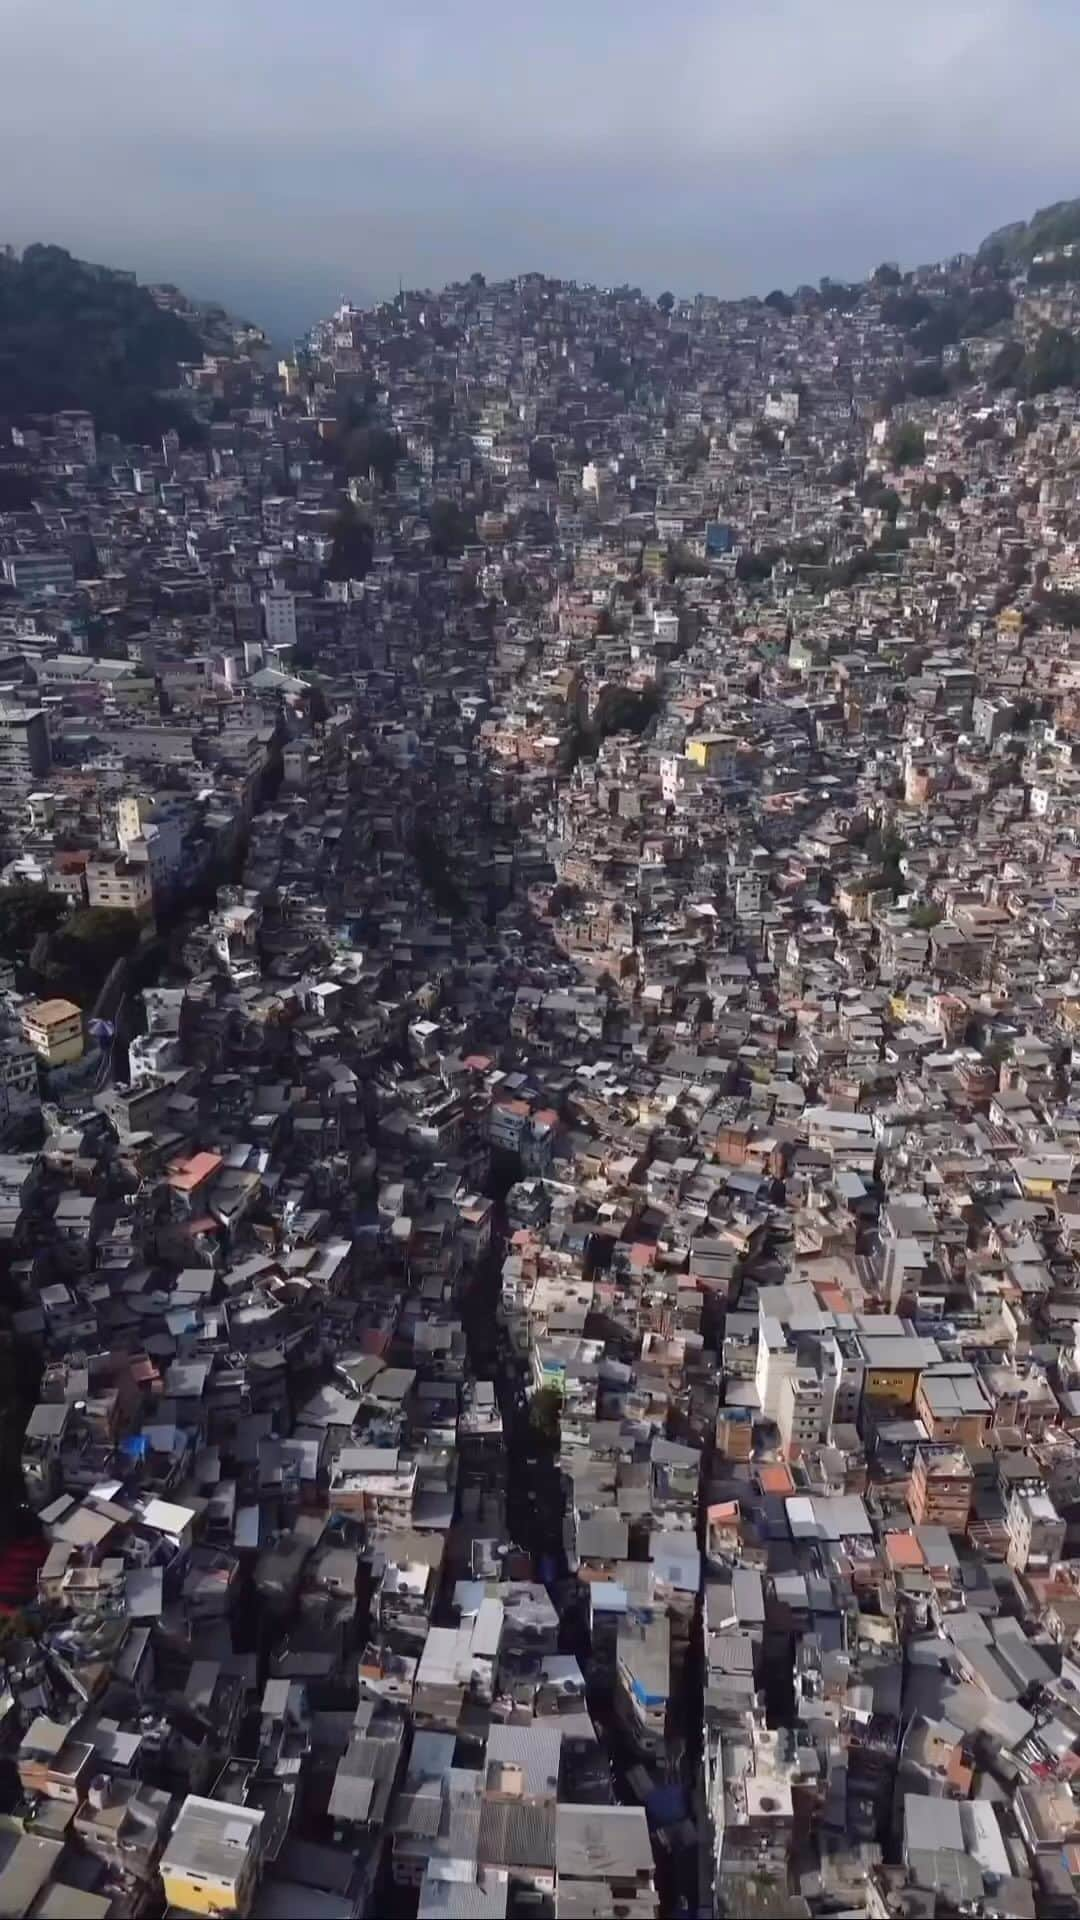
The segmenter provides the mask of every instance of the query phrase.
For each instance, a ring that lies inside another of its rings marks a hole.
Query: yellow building
[[[866,1370],[864,1385],[864,1396],[868,1401],[900,1408],[913,1406],[919,1381],[919,1369],[871,1367]]]
[[[925,1368],[938,1363],[942,1356],[934,1340],[914,1335],[905,1323],[895,1320],[890,1316],[881,1316],[882,1322],[894,1330],[883,1333],[873,1332],[865,1325],[859,1337],[859,1345],[864,1363],[863,1404],[876,1418],[903,1417],[914,1405],[921,1374]]]
[[[257,1881],[263,1813],[248,1806],[221,1802],[189,1794],[185,1799],[161,1857],[160,1874],[169,1908],[199,1915],[246,1914],[250,1909]]]
[[[147,795],[132,794],[121,797],[116,806],[118,835],[122,847],[126,847],[129,842],[143,837],[145,828],[154,813],[154,801]]]
[[[21,1009],[20,1020],[24,1036],[37,1055],[49,1066],[58,1066],[78,1060],[84,1052],[83,1014],[80,1008],[69,1000],[57,998],[49,1000],[28,1003]]]
[[[865,924],[869,922],[871,913],[872,891],[868,885],[853,883],[839,888],[837,895],[837,904],[839,909],[850,922],[858,924]]]
[[[737,742],[734,734],[723,732],[691,735],[686,742],[686,754],[691,762],[710,774],[719,775],[729,775],[734,771]]]
[[[1070,1191],[1073,1187],[1075,1161],[1073,1155],[1058,1153],[1046,1153],[1015,1157],[1011,1162],[1012,1172],[1026,1199],[1049,1199],[1059,1191]]]

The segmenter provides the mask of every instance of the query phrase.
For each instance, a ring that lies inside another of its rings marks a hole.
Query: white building
[[[271,647],[284,647],[295,646],[297,638],[296,609],[295,595],[286,589],[273,587],[262,594],[264,625],[266,640]]]
[[[770,1315],[762,1314],[759,1319],[757,1363],[755,1373],[755,1386],[763,1415],[774,1422],[778,1421],[782,1385],[796,1372],[798,1364],[797,1354],[788,1344],[784,1328],[779,1320]]]
[[[820,1377],[812,1369],[799,1368],[782,1376],[777,1397],[777,1424],[785,1452],[793,1452],[816,1444],[823,1436],[823,1422],[827,1415],[825,1390]]]

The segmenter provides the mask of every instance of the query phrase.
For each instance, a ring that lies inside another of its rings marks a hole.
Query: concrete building
[[[141,920],[152,920],[154,903],[154,883],[149,863],[141,863],[123,856],[93,859],[87,863],[86,873],[89,906],[130,912]]]
[[[1066,1529],[1065,1522],[1046,1493],[1021,1489],[1010,1495],[1006,1510],[1006,1523],[1009,1537],[1008,1564],[1021,1572],[1048,1573],[1063,1558]]]
[[[23,1035],[35,1054],[46,1066],[55,1067],[71,1063],[81,1058],[85,1046],[82,1010],[72,1002],[58,998],[46,1001],[28,1002],[22,1007],[20,1017]]]
[[[187,1794],[161,1856],[160,1874],[166,1900],[178,1911],[203,1915],[249,1914],[257,1885],[260,1854],[260,1832],[265,1815],[259,1809]]]
[[[911,1480],[910,1502],[912,1517],[917,1525],[931,1525],[946,1528],[949,1532],[961,1534],[965,1531],[970,1514],[973,1490],[973,1477],[970,1463],[961,1449],[946,1446],[918,1445]]]
[[[44,713],[41,709],[0,703],[0,784],[23,789],[24,793],[48,771],[51,759],[48,729]]]

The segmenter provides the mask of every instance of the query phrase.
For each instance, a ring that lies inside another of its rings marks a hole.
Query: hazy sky
[[[716,0],[551,0],[524,8],[477,0],[287,0],[0,0],[0,241],[46,240],[222,301],[284,335],[299,331],[345,294],[366,301],[405,285],[438,285],[479,268],[491,277],[533,268],[589,280],[732,294],[867,271],[884,256],[911,264],[974,244],[992,227],[1080,189],[1075,99],[1080,9],[1068,0]]]

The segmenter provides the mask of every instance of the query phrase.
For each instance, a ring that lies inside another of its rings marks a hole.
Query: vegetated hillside
[[[979,250],[980,256],[997,255],[1003,259],[1029,265],[1036,254],[1053,250],[1080,240],[1080,197],[1056,202],[1037,211],[1030,220],[1010,223],[994,231],[983,241]]]
[[[17,423],[32,415],[72,407],[92,411],[98,428],[136,443],[155,436],[171,424],[184,434],[194,428],[191,414],[179,403],[159,398],[158,390],[176,383],[178,362],[202,359],[202,346],[194,329],[173,313],[159,309],[148,291],[126,274],[80,261],[56,246],[31,245],[19,256],[0,254],[0,414]]]

